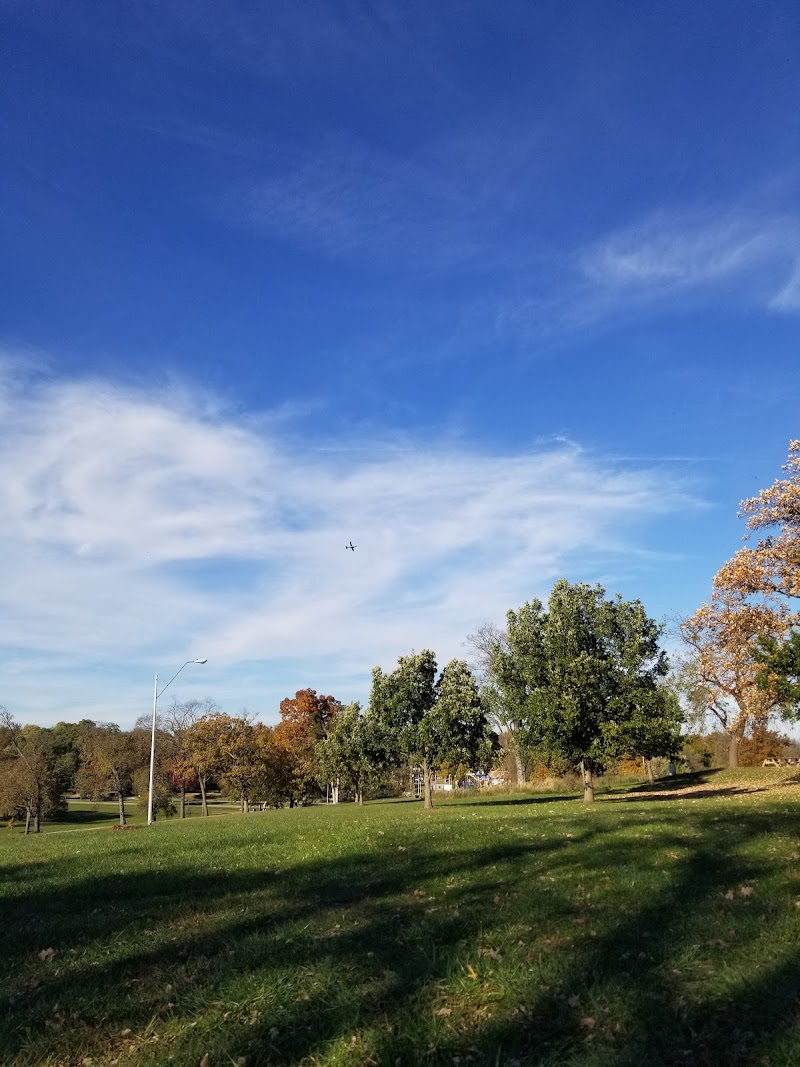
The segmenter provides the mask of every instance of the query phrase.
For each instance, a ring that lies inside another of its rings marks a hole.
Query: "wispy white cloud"
[[[721,214],[656,215],[632,226],[610,234],[581,251],[578,256],[579,272],[596,296],[623,301],[629,298],[652,299],[725,285],[746,288],[753,304],[782,307],[777,298],[787,285],[786,278],[796,269],[800,252],[800,219],[793,216],[758,216],[743,210]]]
[[[410,266],[424,273],[435,271],[491,270],[518,259],[521,250],[512,249],[503,238],[507,231],[515,176],[494,174],[470,140],[452,138],[409,156],[378,151],[348,139],[302,154],[296,154],[246,189],[235,188],[223,205],[224,214],[243,225],[332,257],[403,268]]]
[[[521,272],[513,296],[496,287],[493,305],[485,302],[484,319],[492,318],[497,336],[539,345],[612,324],[634,316],[704,305],[745,307],[772,313],[796,313],[800,308],[800,215],[789,212],[760,213],[744,206],[739,210],[728,207],[717,210],[658,212],[589,241],[572,252],[553,256],[549,266],[543,257],[527,275]]]
[[[536,210],[528,192],[520,196],[519,175],[525,173],[534,185],[538,158],[536,133],[526,139],[504,130],[505,152],[511,143],[520,166],[500,174],[491,162],[492,151],[476,152],[468,140],[439,144],[408,159],[350,145],[329,146],[293,160],[245,192],[237,191],[224,206],[228,217],[316,253],[355,263],[465,281],[448,310],[447,323],[437,329],[437,352],[469,349],[477,339],[521,345],[548,343],[634,315],[706,304],[755,308],[771,313],[796,313],[800,306],[800,217],[795,212],[723,205],[716,209],[657,211],[569,250],[550,246],[542,239]]]
[[[534,594],[543,595],[560,574],[590,578],[637,557],[645,570],[655,562],[639,555],[635,531],[649,521],[696,505],[683,482],[643,469],[622,468],[564,442],[515,455],[493,455],[448,441],[360,442],[361,449],[296,447],[267,420],[251,427],[180,392],[161,398],[101,382],[20,381],[17,377],[4,386],[5,414],[0,432],[0,570],[0,643],[22,667],[11,675],[17,693],[36,685],[26,666],[47,655],[73,681],[84,668],[102,671],[123,660],[142,664],[161,656],[209,655],[225,689],[252,706],[242,686],[243,665],[294,662],[298,665],[296,685],[315,684],[316,671],[331,681],[361,677],[366,688],[370,668],[414,647],[431,645],[445,658],[458,654],[468,630]],[[350,537],[358,546],[356,553],[344,552]]]
[[[791,312],[800,312],[800,258],[798,258],[793,271],[786,283],[774,296],[770,302],[770,307],[778,311]]]

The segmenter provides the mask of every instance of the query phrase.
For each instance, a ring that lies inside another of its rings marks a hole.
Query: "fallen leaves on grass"
[[[38,952],[38,958],[44,962],[49,962],[53,960],[56,955],[56,950],[51,947],[49,947]]]
[[[472,980],[478,980],[478,975],[477,971],[473,968],[471,964],[467,964],[467,968],[466,966],[468,977]]]

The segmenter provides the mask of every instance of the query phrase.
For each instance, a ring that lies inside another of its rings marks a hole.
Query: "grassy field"
[[[426,815],[417,802],[395,802],[262,812],[222,819],[160,822],[149,828],[30,837],[0,832],[3,977],[0,986],[0,1063],[11,1065],[280,1065],[616,1065],[653,1064],[794,1067],[800,1063],[800,783],[783,771],[756,770],[678,778],[659,789],[605,795],[589,810],[575,797],[527,794],[456,798]]]
[[[41,833],[49,834],[111,827],[119,821],[119,806],[117,800],[101,801],[93,801],[68,799],[68,813],[54,820],[43,823]],[[141,803],[136,797],[127,799],[125,806],[127,823],[132,826],[147,824],[147,797]],[[215,797],[209,798],[209,816],[228,815],[238,812],[238,805]],[[201,817],[200,800],[192,800],[187,806],[187,818]],[[13,829],[13,833],[24,834],[24,822],[18,822]],[[163,821],[167,821],[163,815],[158,817]]]

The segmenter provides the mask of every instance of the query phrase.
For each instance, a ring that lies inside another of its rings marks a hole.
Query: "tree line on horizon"
[[[651,779],[654,758],[678,758],[688,728],[701,731],[711,720],[727,741],[729,766],[737,767],[743,743],[759,752],[786,740],[768,729],[776,718],[795,719],[800,709],[800,530],[800,441],[791,441],[785,477],[740,506],[749,530],[769,530],[755,546],[745,546],[715,575],[711,599],[679,625],[686,652],[671,669],[661,642],[665,627],[649,617],[640,601],[607,596],[601,586],[557,581],[546,605],[537,598],[508,613],[504,630],[488,623],[467,638],[474,665],[455,659],[439,671],[434,652],[427,649],[400,657],[393,672],[375,667],[367,709],[304,689],[280,703],[280,722],[274,727],[222,712],[212,700],[174,703],[158,720],[155,812],[185,816],[187,791],[199,792],[202,815],[208,815],[208,790],[217,788],[247,811],[252,804],[308,804],[328,789],[337,801],[340,791],[358,801],[397,790],[398,776],[419,769],[425,808],[431,806],[433,776],[491,769],[505,750],[512,758],[518,783],[526,781],[533,765],[580,771],[586,802],[593,801],[595,777],[620,759],[641,758]],[[68,790],[89,798],[116,796],[124,825],[126,796],[147,794],[151,726],[146,716],[130,731],[88,720],[46,728],[19,725],[8,711],[0,708],[0,816],[25,819],[26,831],[63,812]]]
[[[302,804],[315,800],[327,787],[336,802],[342,790],[360,804],[366,794],[378,795],[401,768],[419,769],[425,808],[432,807],[433,778],[442,773],[461,779],[470,771],[492,769],[500,755],[499,725],[508,744],[538,753],[538,757],[582,768],[586,800],[593,800],[593,777],[613,759],[631,753],[647,759],[679,751],[682,711],[674,693],[661,683],[667,670],[666,657],[658,643],[661,630],[639,603],[607,598],[601,588],[559,581],[546,608],[536,600],[509,614],[507,641],[491,650],[493,676],[480,680],[466,662],[454,659],[439,671],[434,652],[427,649],[400,657],[393,672],[375,667],[367,709],[304,689],[280,703],[280,722],[274,727],[222,712],[212,701],[173,703],[157,723],[154,812],[186,814],[186,791],[199,790],[202,815],[208,815],[208,791],[213,785],[247,811],[252,804]],[[87,798],[117,797],[120,824],[126,823],[125,796],[147,794],[151,734],[145,718],[129,731],[87,720],[52,728],[20,727],[6,710],[0,716],[0,812],[24,815],[27,829],[39,830],[41,818],[60,814],[68,788]]]

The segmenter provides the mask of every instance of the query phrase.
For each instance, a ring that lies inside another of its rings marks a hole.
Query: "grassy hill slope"
[[[526,794],[452,800],[426,816],[418,803],[400,802],[276,811],[136,829],[30,837],[0,835],[0,904],[5,968],[0,990],[0,1064],[155,1065],[360,1064],[723,1065],[800,1064],[800,785],[790,773],[760,770],[684,777],[655,790],[608,795],[588,810],[575,798]]]

